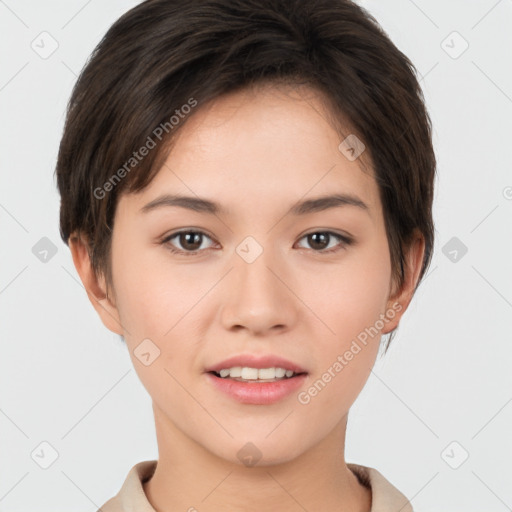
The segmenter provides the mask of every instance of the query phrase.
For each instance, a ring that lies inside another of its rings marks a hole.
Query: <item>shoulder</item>
[[[352,463],[348,463],[347,465],[351,471],[355,474],[361,484],[371,489],[372,499],[372,504],[370,512],[392,512],[399,510],[402,512],[413,512],[412,505],[405,495],[401,492],[375,468],[360,465]]]
[[[119,495],[117,495],[110,499],[97,510],[97,512],[124,512],[122,506],[121,502],[118,496]]]
[[[143,487],[143,483],[151,478],[156,468],[157,460],[150,460],[137,463],[130,470],[119,492],[100,507],[97,512],[155,512],[147,500]]]

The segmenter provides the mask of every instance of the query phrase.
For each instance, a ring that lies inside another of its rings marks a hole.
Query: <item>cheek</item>
[[[303,288],[301,296],[308,297],[307,303],[311,308],[331,329],[325,331],[341,342],[346,341],[366,328],[373,326],[385,310],[386,304],[388,298],[391,267],[389,258],[385,248],[375,244],[362,250],[355,250],[338,264],[326,265],[317,272],[314,279],[309,278]]]
[[[322,416],[326,410],[338,411],[340,415],[349,410],[365,385],[375,362],[380,344],[382,327],[378,321],[385,311],[387,286],[389,282],[386,263],[372,268],[367,266],[364,261],[360,261],[361,271],[356,271],[357,265],[341,270],[336,274],[330,274],[331,279],[326,286],[316,285],[312,295],[311,307],[329,328],[329,331],[321,323],[312,329],[312,339],[316,340],[315,356],[317,360],[315,375],[310,379],[309,385],[299,400],[301,404],[307,404],[308,414]],[[331,419],[333,426],[340,418],[334,414]],[[326,334],[320,336],[320,331]]]
[[[385,311],[388,294],[391,268],[386,243],[381,244],[382,240],[376,240],[374,245],[353,252],[337,265],[327,265],[301,292],[303,297],[308,297],[307,304],[322,321],[311,323],[311,337],[316,340],[316,351],[318,375],[321,381],[320,388],[327,381],[333,384],[327,384],[328,389],[317,402],[327,406],[345,401],[345,406],[349,407],[365,384],[378,352],[383,327],[381,317]]]
[[[165,263],[161,254],[157,260],[153,255],[161,251],[139,251],[134,247],[129,251],[130,257],[122,256],[113,262],[115,288],[118,299],[117,306],[122,324],[125,331],[125,339],[135,369],[142,383],[150,395],[159,402],[165,403],[169,400],[177,401],[179,397],[186,398],[180,394],[180,386],[173,380],[172,375],[180,382],[184,382],[186,370],[193,361],[194,343],[182,343],[183,339],[194,340],[196,336],[193,320],[200,311],[200,304],[193,308],[206,290],[199,289],[190,276]]]
[[[130,335],[137,336],[161,338],[186,312],[185,306],[187,289],[192,291],[190,285],[179,266],[172,265],[169,256],[163,247],[157,246],[150,246],[148,241],[128,236],[120,223],[117,233],[114,229],[114,236],[112,250],[113,279],[116,291],[118,309],[123,325]]]
[[[203,269],[204,279],[198,279],[199,271],[198,266],[173,263],[164,248],[141,249],[134,243],[124,245],[126,256],[118,250],[118,258],[113,260],[114,280],[118,300],[117,305],[122,324],[126,332],[125,338],[138,372],[145,381],[151,380],[155,372],[150,372],[133,357],[134,352],[144,339],[150,339],[160,350],[159,356],[151,366],[152,369],[167,368],[180,374],[186,366],[195,364],[195,353],[198,349],[194,341],[202,339],[204,334],[204,326],[213,321],[212,310],[208,301],[208,291],[218,279]],[[190,362],[184,366],[183,361]]]

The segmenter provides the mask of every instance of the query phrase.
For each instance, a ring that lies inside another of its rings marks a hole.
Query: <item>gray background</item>
[[[379,359],[368,382],[350,413],[346,454],[347,461],[375,467],[411,499],[417,512],[454,510],[499,512],[512,509],[512,402],[512,270],[512,159],[510,150],[512,130],[511,1],[392,1],[360,1],[376,18],[395,43],[417,66],[434,127],[434,140],[439,166],[435,205],[436,247],[429,273],[403,319],[387,357]],[[129,469],[137,462],[158,458],[150,399],[136,376],[124,344],[104,327],[89,302],[58,230],[59,197],[52,177],[70,89],[90,53],[113,22],[138,1],[28,1],[0,0],[1,60],[0,74],[1,158],[0,220],[2,232],[0,276],[1,387],[0,408],[0,511],[94,511],[118,491]]]

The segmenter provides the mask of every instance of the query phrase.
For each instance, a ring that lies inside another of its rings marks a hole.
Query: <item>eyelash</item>
[[[331,231],[313,231],[302,236],[300,240],[314,234],[327,234],[336,238],[342,242],[333,248],[325,250],[317,250],[311,249],[313,252],[321,254],[332,254],[344,249],[347,246],[351,245],[355,241],[351,238]],[[204,251],[203,249],[192,251],[187,251],[176,249],[173,245],[169,244],[171,240],[179,235],[184,233],[193,234],[198,234],[203,235],[211,239],[205,232],[197,230],[190,229],[188,230],[183,230],[175,232],[164,238],[161,242],[161,244],[166,244],[168,249],[171,253],[191,255],[192,256]]]

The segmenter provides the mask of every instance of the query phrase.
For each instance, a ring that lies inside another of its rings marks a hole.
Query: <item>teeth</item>
[[[286,370],[282,368],[276,368],[275,376],[278,378],[281,378],[285,376],[286,372]]]
[[[267,380],[286,377],[289,378],[296,374],[291,370],[287,370],[283,368],[271,368],[259,369],[247,367],[235,367],[228,369],[221,369],[219,373],[222,378],[232,377],[233,378],[240,378],[246,380]]]
[[[254,380],[258,379],[259,375],[259,370],[254,368],[243,367],[241,371],[241,378],[245,380]]]
[[[224,371],[228,371],[226,375],[237,378],[241,377],[242,373],[242,367],[235,367]]]
[[[231,369],[223,369],[219,372],[221,377],[224,378],[230,376],[231,371],[235,372],[234,373],[238,371],[239,375],[238,374],[239,378],[241,376],[241,367],[237,367],[230,370]]]

